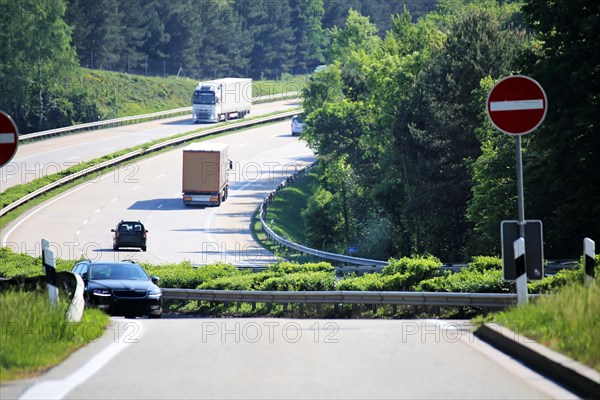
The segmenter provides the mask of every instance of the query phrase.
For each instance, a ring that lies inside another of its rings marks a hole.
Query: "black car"
[[[147,247],[146,246],[147,234],[148,232],[140,221],[127,221],[121,220],[117,225],[115,229],[110,230],[114,233],[113,238],[113,250],[116,251],[124,247],[129,248],[133,247],[137,248],[141,248],[142,251],[146,251]]]
[[[86,306],[97,307],[112,315],[131,317],[147,315],[152,318],[160,318],[162,314],[162,291],[157,285],[159,278],[155,276],[149,277],[139,265],[131,261],[116,262],[104,261],[87,261],[78,262],[71,272],[82,276],[85,286],[84,297]]]

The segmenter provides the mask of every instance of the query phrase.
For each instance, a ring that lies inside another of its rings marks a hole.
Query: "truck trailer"
[[[232,168],[232,163],[228,158],[228,145],[221,143],[193,143],[183,149],[182,188],[184,205],[218,206],[228,198],[228,170]]]
[[[225,78],[212,81],[200,82],[196,88],[192,97],[192,115],[194,123],[201,122],[217,122],[235,117],[241,118],[250,113],[252,94],[252,79],[246,78]]]

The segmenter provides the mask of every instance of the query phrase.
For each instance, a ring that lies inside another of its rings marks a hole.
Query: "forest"
[[[16,0],[2,2],[3,14],[12,16],[0,19],[0,91],[0,108],[10,114],[23,133],[96,120],[99,113],[94,108],[94,93],[90,93],[88,80],[82,79],[83,69],[115,71],[122,73],[165,77],[186,77],[196,80],[213,79],[228,76],[278,80],[287,75],[309,74],[316,66],[327,62],[325,51],[330,41],[332,29],[343,25],[351,8],[371,17],[380,27],[380,35],[391,25],[390,16],[407,9],[417,18],[435,9],[437,0],[126,0]]]
[[[523,159],[525,219],[542,221],[545,259],[581,258],[585,236],[600,241],[600,48],[595,43],[600,31],[600,2],[559,0],[551,2],[542,0],[439,2],[439,9],[415,21],[408,11],[392,17],[392,25],[382,37],[372,20],[356,11],[351,11],[343,27],[332,31],[329,68],[313,76],[303,93],[308,127],[302,135],[319,156],[320,184],[303,212],[309,245],[335,252],[345,252],[348,247],[358,248],[360,256],[378,259],[428,253],[448,262],[463,262],[475,255],[500,255],[500,221],[517,219],[517,200],[515,138],[493,128],[485,111],[487,95],[497,80],[512,74],[525,74],[539,81],[548,98],[548,113],[538,130],[523,136]]]
[[[494,130],[485,113],[485,97],[496,81],[512,73],[530,75],[542,85],[548,97],[548,114],[539,129],[523,137],[525,217],[543,221],[545,254],[548,259],[579,258],[584,237],[600,240],[600,54],[600,3],[596,0],[523,0],[347,0],[18,0],[2,2],[5,18],[0,19],[0,108],[12,116],[22,133],[95,120],[98,116],[89,82],[81,80],[85,70],[102,69],[123,73],[201,79],[227,75],[282,79],[283,74],[311,73],[315,65],[327,64],[328,68],[312,75],[303,93],[307,124],[303,137],[319,156],[320,184],[303,213],[310,246],[343,253],[350,246],[359,248],[359,256],[383,259],[428,253],[447,261],[463,261],[474,255],[500,255],[500,220],[517,218],[514,138]]]

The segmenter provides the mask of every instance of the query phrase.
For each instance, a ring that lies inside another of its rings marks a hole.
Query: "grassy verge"
[[[302,176],[280,193],[271,204],[265,217],[265,221],[277,234],[286,239],[301,244],[306,242],[304,221],[302,219],[300,211],[305,208],[308,200],[312,194],[315,186],[318,180],[318,176],[313,171],[309,171],[306,175]],[[259,209],[257,209],[252,219],[251,226],[252,234],[254,238],[261,246],[270,251],[280,258],[301,263],[318,261],[309,256],[292,251],[268,239],[261,225],[259,215]]]
[[[571,283],[564,287],[555,295],[542,298],[537,301],[483,318],[475,319],[476,323],[490,322],[497,323],[553,349],[595,369],[600,372],[600,317],[600,283],[597,279],[594,285],[586,286],[576,283]]]
[[[86,309],[82,321],[78,323],[67,323],[64,316],[67,305],[63,303],[56,307],[49,304],[47,292],[39,291],[33,292],[9,291],[0,294],[0,382],[4,382],[33,376],[41,373],[65,359],[68,355],[78,348],[100,337],[110,320],[107,315],[97,309]]]

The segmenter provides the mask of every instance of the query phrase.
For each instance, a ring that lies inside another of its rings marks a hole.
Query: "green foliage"
[[[156,266],[148,264],[141,264],[149,275],[157,275],[160,279],[158,286],[172,288],[181,288],[194,289],[206,282],[222,278],[231,278],[239,276],[243,274],[234,266],[229,264],[212,264],[204,266],[194,267],[188,260],[177,264],[165,264]]]
[[[110,321],[107,315],[96,309],[85,309],[81,323],[70,323],[65,320],[65,313],[68,306],[66,301],[61,301],[58,307],[51,305],[48,299],[48,294],[44,291],[27,292],[15,291],[0,292],[0,335],[2,342],[0,349],[0,373],[3,383],[10,380],[23,378],[34,375],[59,363],[75,350],[83,345],[100,337]]]
[[[581,241],[585,236],[600,241],[600,204],[596,199],[600,198],[600,137],[597,129],[600,123],[600,75],[597,70],[600,63],[600,48],[596,44],[600,19],[600,2],[589,0],[578,2],[559,0],[550,2],[541,0],[529,0],[524,2],[523,13],[527,26],[534,31],[534,39],[522,62],[523,73],[531,76],[541,84],[548,99],[548,111],[544,122],[530,139],[527,149],[529,157],[524,159],[524,186],[526,190],[526,210],[535,211],[535,216],[544,222],[544,251],[548,258],[574,258],[581,253]]]
[[[494,270],[482,271],[465,269],[455,274],[447,274],[441,277],[436,277],[422,281],[415,288],[416,291],[438,292],[457,292],[480,293],[503,293],[514,292],[514,282],[504,281],[502,271]]]
[[[280,276],[275,276],[265,279],[258,288],[258,290],[279,291],[326,291],[335,290],[336,284],[335,274],[331,272],[320,271],[307,272],[287,273]]]
[[[600,286],[597,279],[596,284],[584,286],[580,283],[571,283],[561,288],[557,294],[545,297],[534,302],[492,315],[487,322],[497,323],[510,329],[517,333],[534,340],[593,368],[600,372],[600,349],[598,345],[600,329],[600,321],[597,317],[600,313]]]
[[[477,271],[482,272],[490,270],[502,270],[502,259],[497,257],[487,256],[474,256],[469,264],[467,268],[471,271]]]
[[[383,280],[381,274],[377,273],[371,273],[369,274],[365,274],[361,276],[348,276],[341,280],[338,285],[338,290],[345,291],[383,291]]]
[[[306,273],[321,272],[334,273],[335,271],[334,267],[328,262],[308,263],[301,264],[297,263],[287,262],[284,261],[271,265],[267,268],[267,272],[278,276],[282,276],[287,274],[298,273]]]

